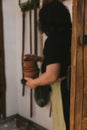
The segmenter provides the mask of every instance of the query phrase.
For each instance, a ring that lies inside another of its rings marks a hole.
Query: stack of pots
[[[33,56],[29,55],[25,55],[23,63],[24,67],[24,77],[35,78],[39,76],[39,70],[37,62]]]

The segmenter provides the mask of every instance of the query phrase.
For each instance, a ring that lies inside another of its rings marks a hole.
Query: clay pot
[[[34,56],[29,55],[25,55],[24,62],[23,60],[24,72],[24,76],[26,77],[35,78],[39,76],[39,71],[38,67],[37,60],[35,60]]]
[[[39,71],[37,63],[34,61],[24,61],[24,76],[26,77],[35,78],[39,76]]]
[[[35,78],[39,76],[39,69],[35,69],[33,70],[24,70],[24,76],[26,77]]]
[[[37,68],[37,64],[36,61],[31,60],[29,61],[24,61],[24,68],[27,68],[25,69],[30,68]]]

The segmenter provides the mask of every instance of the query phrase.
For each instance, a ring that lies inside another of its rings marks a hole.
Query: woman
[[[55,83],[59,78],[66,77],[67,75],[68,66],[70,65],[70,55],[71,37],[71,22],[70,15],[68,10],[62,3],[57,1],[58,0],[55,0],[45,4],[40,10],[39,15],[39,19],[41,31],[47,35],[47,39],[46,39],[43,51],[44,59],[43,57],[42,67],[41,69],[42,73],[39,77],[35,79],[27,78],[25,77],[26,81],[27,79],[26,85],[30,88],[32,89],[38,87],[36,86],[41,86],[43,87],[45,85]],[[69,130],[69,91],[67,85],[67,81],[66,79],[62,81],[61,86],[62,95],[63,105],[64,116],[66,124],[66,129]],[[38,61],[40,57],[37,56],[37,59]],[[67,99],[67,104],[66,102]]]

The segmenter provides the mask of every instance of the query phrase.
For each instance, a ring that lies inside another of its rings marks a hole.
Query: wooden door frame
[[[72,23],[72,41],[71,54],[72,52],[71,57],[71,88],[70,105],[70,130],[82,130],[82,123],[81,125],[82,119],[82,111],[83,107],[82,105],[83,93],[83,86],[84,88],[83,83],[84,85],[83,80],[83,69],[81,68],[85,68],[83,66],[83,47],[81,45],[81,39],[83,35],[84,18],[84,0],[73,0],[72,10],[73,14]]]

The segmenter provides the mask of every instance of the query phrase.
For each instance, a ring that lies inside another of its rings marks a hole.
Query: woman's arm
[[[27,78],[25,76],[26,81],[27,79],[26,85],[30,88],[34,88],[38,86],[41,86],[53,83],[54,82],[57,80],[60,74],[60,64],[57,63],[53,64],[47,65],[46,70],[46,72],[40,75],[41,76],[35,79]]]

